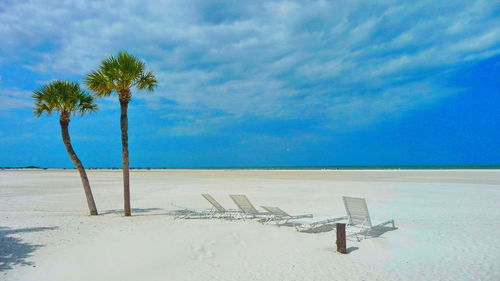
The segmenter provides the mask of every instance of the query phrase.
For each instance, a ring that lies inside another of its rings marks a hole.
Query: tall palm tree
[[[99,97],[104,97],[117,93],[120,104],[121,114],[120,119],[122,146],[122,163],[124,187],[124,216],[131,216],[130,197],[129,174],[128,132],[128,117],[127,115],[128,105],[131,99],[131,89],[135,87],[136,89],[141,90],[153,91],[157,85],[157,79],[151,71],[146,72],[144,63],[134,56],[126,52],[120,52],[115,56],[111,56],[104,60],[96,71],[92,72],[84,79],[87,87]]]
[[[59,119],[61,128],[62,138],[70,158],[79,172],[82,182],[88,205],[90,211],[90,215],[98,215],[97,209],[94,200],[87,175],[83,165],[73,149],[69,134],[69,126],[71,115],[83,115],[88,112],[93,112],[97,111],[97,107],[92,96],[81,89],[78,83],[74,82],[57,80],[45,85],[40,89],[34,91],[32,96],[35,100],[34,113],[38,118],[44,113],[51,115],[53,111],[60,114]]]

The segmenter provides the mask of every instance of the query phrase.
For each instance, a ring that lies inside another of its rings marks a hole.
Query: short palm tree
[[[88,205],[90,211],[90,215],[98,215],[97,209],[94,200],[88,178],[85,170],[80,160],[77,156],[72,146],[69,134],[69,126],[71,115],[82,115],[88,112],[93,112],[97,111],[97,107],[92,96],[81,89],[78,83],[74,82],[57,80],[45,85],[41,89],[33,91],[33,97],[35,100],[34,113],[38,118],[44,113],[50,115],[54,112],[59,113],[59,117],[63,141],[70,158],[79,172],[82,182]]]
[[[120,52],[115,56],[111,56],[103,61],[97,70],[88,74],[84,80],[88,88],[95,93],[97,97],[105,97],[115,93],[118,95],[121,111],[120,124],[121,128],[122,150],[122,163],[124,186],[124,216],[131,216],[130,197],[129,170],[128,135],[128,117],[127,115],[128,105],[131,99],[131,89],[135,87],[136,89],[141,90],[153,91],[157,85],[157,80],[152,72],[146,72],[144,63],[134,56],[125,52]]]

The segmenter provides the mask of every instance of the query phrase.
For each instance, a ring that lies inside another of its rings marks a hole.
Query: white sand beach
[[[100,216],[89,217],[79,176],[76,170],[0,170],[0,280],[60,281],[215,280],[431,280],[500,280],[500,170],[419,170],[353,171],[317,170],[313,171],[229,170],[133,170],[131,176],[133,217],[122,217],[122,171],[88,171]],[[169,213],[176,209],[172,204],[194,208],[208,208],[209,204],[201,197],[200,193],[210,193],[226,208],[235,208],[228,194],[246,194],[255,205],[278,206],[291,214],[312,213],[316,216],[332,214],[345,215],[341,196],[346,195],[366,198],[372,219],[394,219],[398,229],[360,241],[348,240],[349,255],[335,252],[335,231],[302,234],[291,227],[266,225],[253,221],[231,221],[220,219],[174,219]]]

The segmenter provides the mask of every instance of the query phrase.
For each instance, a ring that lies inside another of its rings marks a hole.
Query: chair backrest
[[[258,212],[256,208],[253,205],[248,199],[245,195],[230,195],[231,198],[238,207],[243,213],[250,214],[257,214]]]
[[[202,195],[206,200],[210,202],[210,203],[214,208],[220,212],[226,212],[226,209],[221,205],[209,194],[202,194]]]
[[[290,215],[278,207],[262,206],[261,206],[262,208],[271,214],[276,216],[285,217],[291,217]]]
[[[370,227],[372,226],[367,206],[365,198],[345,197],[344,195],[343,200],[347,214],[349,218],[349,224],[355,225],[362,224],[365,226]]]

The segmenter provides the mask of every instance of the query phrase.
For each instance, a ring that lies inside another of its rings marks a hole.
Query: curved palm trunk
[[[85,170],[81,162],[72,147],[69,134],[69,128],[68,130],[70,120],[68,113],[62,112],[60,119],[60,123],[63,141],[66,147],[66,149],[72,161],[79,172],[82,182],[88,206],[90,211],[90,215],[98,215],[97,209],[95,203],[92,193],[87,175]]]
[[[128,115],[127,111],[129,102],[131,97],[130,90],[121,90],[119,96],[121,113],[120,120],[121,133],[122,143],[122,168],[123,172],[124,192],[124,216],[131,216],[130,196],[129,167],[128,144]]]

